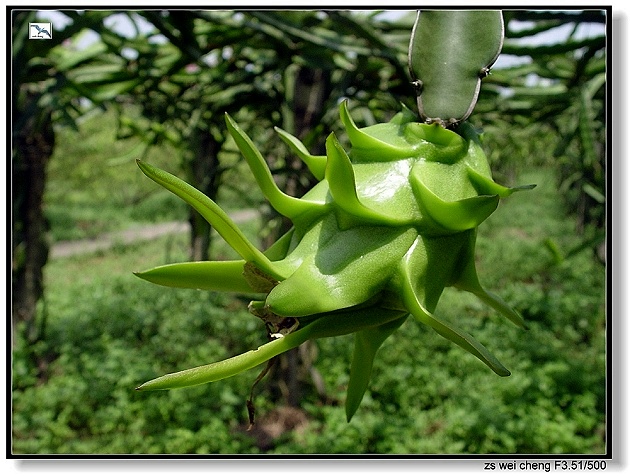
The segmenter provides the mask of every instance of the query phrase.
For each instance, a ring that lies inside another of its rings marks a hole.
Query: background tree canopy
[[[12,450],[13,454],[306,453],[475,454],[479,453],[598,454],[606,453],[606,303],[607,91],[609,14],[606,10],[505,11],[506,38],[501,59],[484,83],[471,123],[484,130],[484,147],[501,182],[540,184],[525,203],[507,202],[480,230],[478,261],[489,284],[518,308],[530,325],[528,332],[504,328],[490,311],[454,292],[445,295],[444,315],[471,315],[469,325],[480,338],[500,335],[505,348],[495,349],[514,375],[501,380],[423,327],[406,323],[404,335],[382,350],[364,406],[349,426],[345,421],[342,401],[348,370],[327,356],[349,354],[351,345],[341,337],[304,347],[284,359],[257,392],[260,421],[254,432],[244,432],[245,402],[256,372],[211,385],[166,393],[136,394],[136,385],[169,370],[211,362],[258,346],[262,325],[247,314],[244,300],[191,291],[158,289],[131,276],[136,269],[185,259],[230,258],[230,251],[199,216],[141,177],[133,159],[141,157],[184,178],[233,213],[254,212],[243,227],[263,248],[288,227],[263,201],[225,129],[223,113],[233,115],[261,149],[282,189],[298,197],[313,185],[309,173],[272,131],[278,125],[302,140],[312,153],[321,153],[327,133],[335,130],[343,141],[336,104],[349,97],[351,114],[360,127],[387,120],[404,105],[417,110],[407,65],[407,50],[415,12],[279,11],[120,11],[96,10],[56,12],[53,40],[27,40],[28,23],[48,20],[51,12],[12,11],[13,241],[13,379]],[[57,242],[170,221],[187,221],[190,232],[129,244],[118,243],[107,251],[61,258],[48,255]]]

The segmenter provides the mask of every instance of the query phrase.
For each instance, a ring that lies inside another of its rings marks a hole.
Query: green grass
[[[513,375],[500,379],[476,359],[411,319],[385,344],[376,359],[371,387],[351,424],[346,423],[343,406],[352,342],[349,336],[317,341],[313,362],[325,385],[327,399],[318,395],[308,374],[300,375],[302,394],[300,406],[307,423],[294,431],[289,431],[263,448],[255,444],[256,432],[244,432],[247,420],[245,403],[259,368],[217,383],[175,391],[138,393],[133,390],[138,384],[165,373],[218,360],[255,348],[266,340],[262,322],[247,313],[247,299],[204,292],[163,288],[136,279],[130,272],[187,258],[186,235],[167,237],[84,256],[52,260],[45,268],[47,294],[39,322],[45,322],[46,340],[30,347],[20,340],[14,353],[13,452],[17,454],[157,454],[161,453],[252,454],[263,452],[289,454],[381,453],[386,454],[602,454],[605,450],[605,270],[587,250],[555,265],[542,243],[552,237],[562,249],[570,249],[582,239],[573,232],[573,219],[565,216],[549,170],[537,170],[521,177],[519,183],[539,183],[537,189],[511,196],[479,230],[477,260],[482,283],[518,308],[528,321],[529,330],[519,329],[464,293],[448,289],[435,312],[469,331],[501,359]],[[269,377],[257,387],[255,399],[261,423],[284,403]],[[256,236],[256,223],[245,226],[250,237]],[[217,254],[227,254],[217,239]]]

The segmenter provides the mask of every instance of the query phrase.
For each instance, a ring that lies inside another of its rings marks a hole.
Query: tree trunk
[[[54,135],[51,114],[48,112],[30,116],[26,120],[16,121],[23,126],[14,133],[13,158],[13,213],[12,228],[13,232],[12,305],[13,338],[15,339],[18,324],[26,322],[26,338],[32,342],[43,337],[35,325],[36,319],[37,304],[44,295],[43,268],[48,259],[49,245],[47,238],[48,224],[44,215],[43,206],[47,163],[52,154],[54,145]]]
[[[221,145],[209,132],[196,129],[196,135],[192,141],[193,145],[191,154],[192,158],[189,162],[189,172],[192,178],[191,183],[211,199],[216,201],[221,178],[222,171],[219,164],[218,155]],[[200,214],[191,208],[189,218],[191,228],[190,243],[190,260],[195,261],[204,261],[210,259],[211,234],[211,226]]]

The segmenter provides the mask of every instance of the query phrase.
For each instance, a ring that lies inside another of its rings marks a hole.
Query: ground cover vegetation
[[[566,250],[578,245],[581,238],[574,233],[574,220],[564,213],[550,168],[535,167],[519,173],[519,179],[539,185],[526,203],[507,200],[481,229],[478,245],[478,262],[486,283],[515,305],[528,322],[529,331],[504,326],[492,312],[460,292],[446,292],[438,310],[447,318],[462,319],[481,341],[510,343],[492,350],[511,367],[512,377],[498,378],[477,361],[426,329],[410,323],[379,353],[371,386],[362,409],[350,425],[345,422],[343,400],[348,371],[342,363],[350,357],[351,339],[342,337],[321,341],[311,350],[314,369],[320,369],[326,395],[320,395],[309,374],[299,376],[303,383],[302,403],[276,440],[271,429],[247,433],[244,401],[257,371],[251,371],[220,383],[175,391],[139,394],[133,390],[138,383],[173,369],[219,359],[255,347],[264,328],[245,311],[244,300],[191,290],[168,290],[138,281],[129,271],[153,263],[174,262],[187,256],[187,235],[168,236],[155,241],[115,247],[110,251],[53,260],[46,267],[47,296],[40,309],[46,320],[46,340],[33,347],[20,340],[14,354],[13,443],[16,453],[255,453],[259,452],[300,453],[599,453],[605,449],[605,332],[604,267],[588,249],[556,264],[543,242],[553,238]],[[274,402],[272,387],[256,395],[261,427],[280,410]]]

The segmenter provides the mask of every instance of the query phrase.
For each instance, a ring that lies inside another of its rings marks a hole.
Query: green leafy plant
[[[354,123],[345,101],[340,104],[340,117],[352,147],[348,153],[333,133],[326,139],[326,156],[313,156],[297,138],[280,129],[275,129],[296,155],[302,159],[319,183],[301,198],[288,196],[277,187],[267,164],[253,142],[232,118],[226,114],[227,128],[247,162],[270,205],[294,223],[292,228],[264,253],[255,247],[215,202],[179,178],[139,160],[138,165],[145,175],[183,199],[203,216],[243,259],[230,261],[210,261],[170,264],[135,274],[141,278],[165,286],[257,294],[248,309],[265,323],[270,341],[255,350],[219,362],[162,376],[141,385],[138,390],[169,389],[197,385],[220,380],[267,362],[274,357],[312,339],[348,334],[355,335],[346,402],[346,419],[352,419],[369,384],[374,358],[382,343],[411,316],[474,355],[501,377],[510,373],[479,341],[457,326],[433,314],[444,289],[450,285],[473,294],[517,325],[524,326],[521,316],[497,296],[485,290],[479,282],[474,259],[477,227],[497,208],[500,199],[526,187],[508,188],[494,182],[477,133],[465,120],[475,104],[478,85],[461,91],[455,112],[438,104],[428,115],[419,107],[425,123],[418,122],[415,113],[405,108],[386,123],[360,128]],[[496,58],[501,45],[502,21],[486,31],[466,13],[462,21],[431,21],[426,28],[451,31],[446,36],[465,46],[472,38],[492,37],[481,56],[470,56],[451,68],[450,72],[470,84],[472,70],[481,78]],[[418,91],[430,98],[440,93],[457,97],[456,81],[450,89],[429,81]],[[412,74],[426,54],[419,50],[417,27],[410,48]],[[455,15],[459,12],[431,12],[431,18]]]

